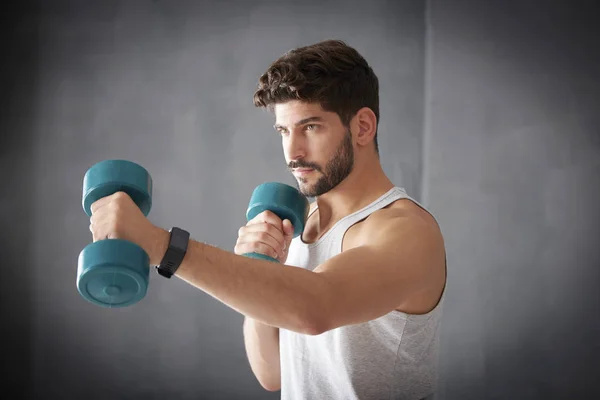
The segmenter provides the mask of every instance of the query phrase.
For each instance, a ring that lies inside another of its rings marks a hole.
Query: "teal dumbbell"
[[[297,237],[303,232],[309,212],[309,201],[298,190],[291,186],[282,183],[272,182],[268,182],[258,186],[253,192],[246,213],[246,217],[248,221],[254,218],[261,213],[268,210],[274,213],[282,220],[289,219],[294,229],[293,238]],[[279,261],[269,256],[253,252],[244,254],[244,256],[276,262]]]
[[[77,275],[77,288],[82,297],[94,304],[108,308],[125,307],[140,301],[146,294],[149,283],[149,256],[141,247],[129,241],[118,239],[104,239],[89,244],[79,253]],[[85,213],[91,217],[91,205],[96,201],[120,191],[127,193],[147,217],[152,205],[152,179],[148,172],[138,164],[124,160],[106,160],[93,165],[86,173],[83,180],[83,194],[82,203]]]

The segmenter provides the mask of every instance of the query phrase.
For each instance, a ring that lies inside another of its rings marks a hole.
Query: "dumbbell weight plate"
[[[131,242],[118,239],[105,239],[87,245],[79,255],[77,277],[77,288],[82,297],[94,304],[109,308],[124,307],[134,304],[143,298],[147,291],[149,283],[149,259],[147,254],[142,248]]]
[[[91,216],[91,206],[95,201],[120,191],[126,192],[138,206],[145,216],[149,214],[152,204],[152,180],[150,174],[141,166],[133,162],[125,160],[104,160],[90,167],[84,176],[83,187],[82,205],[85,212],[88,216]]]

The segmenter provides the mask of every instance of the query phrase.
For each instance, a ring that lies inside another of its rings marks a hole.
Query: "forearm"
[[[297,332],[311,334],[317,333],[322,325],[323,300],[328,294],[328,283],[319,275],[301,268],[283,266],[269,261],[254,259],[234,254],[209,245],[190,240],[187,253],[176,274],[180,278],[200,289],[237,311],[246,316],[271,326],[283,328]]]
[[[248,359],[253,372],[262,386],[268,390],[278,390],[281,384],[280,365],[279,329],[262,323],[246,316],[243,329],[245,346]]]

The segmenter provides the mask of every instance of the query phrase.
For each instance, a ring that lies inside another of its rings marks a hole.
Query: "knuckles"
[[[132,202],[131,198],[124,192],[117,192],[107,197],[99,200],[98,200],[92,204],[90,208],[93,215],[106,210],[107,211],[117,212],[127,208],[128,204]]]
[[[113,200],[117,203],[121,203],[129,199],[129,197],[125,192],[121,191],[113,194]]]
[[[269,210],[265,210],[256,216],[253,220],[256,224],[261,222],[270,224],[277,227],[282,227],[282,222],[280,218],[273,212]]]
[[[108,204],[114,212],[121,212],[127,207],[129,198],[128,195],[123,192],[117,192],[111,202]]]
[[[258,215],[262,215],[265,219],[265,220],[269,220],[278,219],[278,218],[276,215],[276,214],[269,210],[265,210],[260,214]]]

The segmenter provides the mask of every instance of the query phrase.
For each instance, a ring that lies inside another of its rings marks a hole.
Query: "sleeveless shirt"
[[[362,323],[340,327],[317,335],[306,335],[283,329],[280,334],[281,400],[314,400],[337,399],[343,400],[400,399],[414,400],[427,398],[433,395],[437,384],[438,370],[439,333],[445,289],[438,303],[429,313],[416,315],[403,313],[395,310],[376,319]],[[407,195],[403,188],[396,186],[367,206],[341,219],[316,242],[308,244],[302,241],[301,235],[292,240],[285,265],[311,270],[341,252],[343,236],[349,228],[372,213],[399,199],[409,199],[429,213],[422,205]]]

